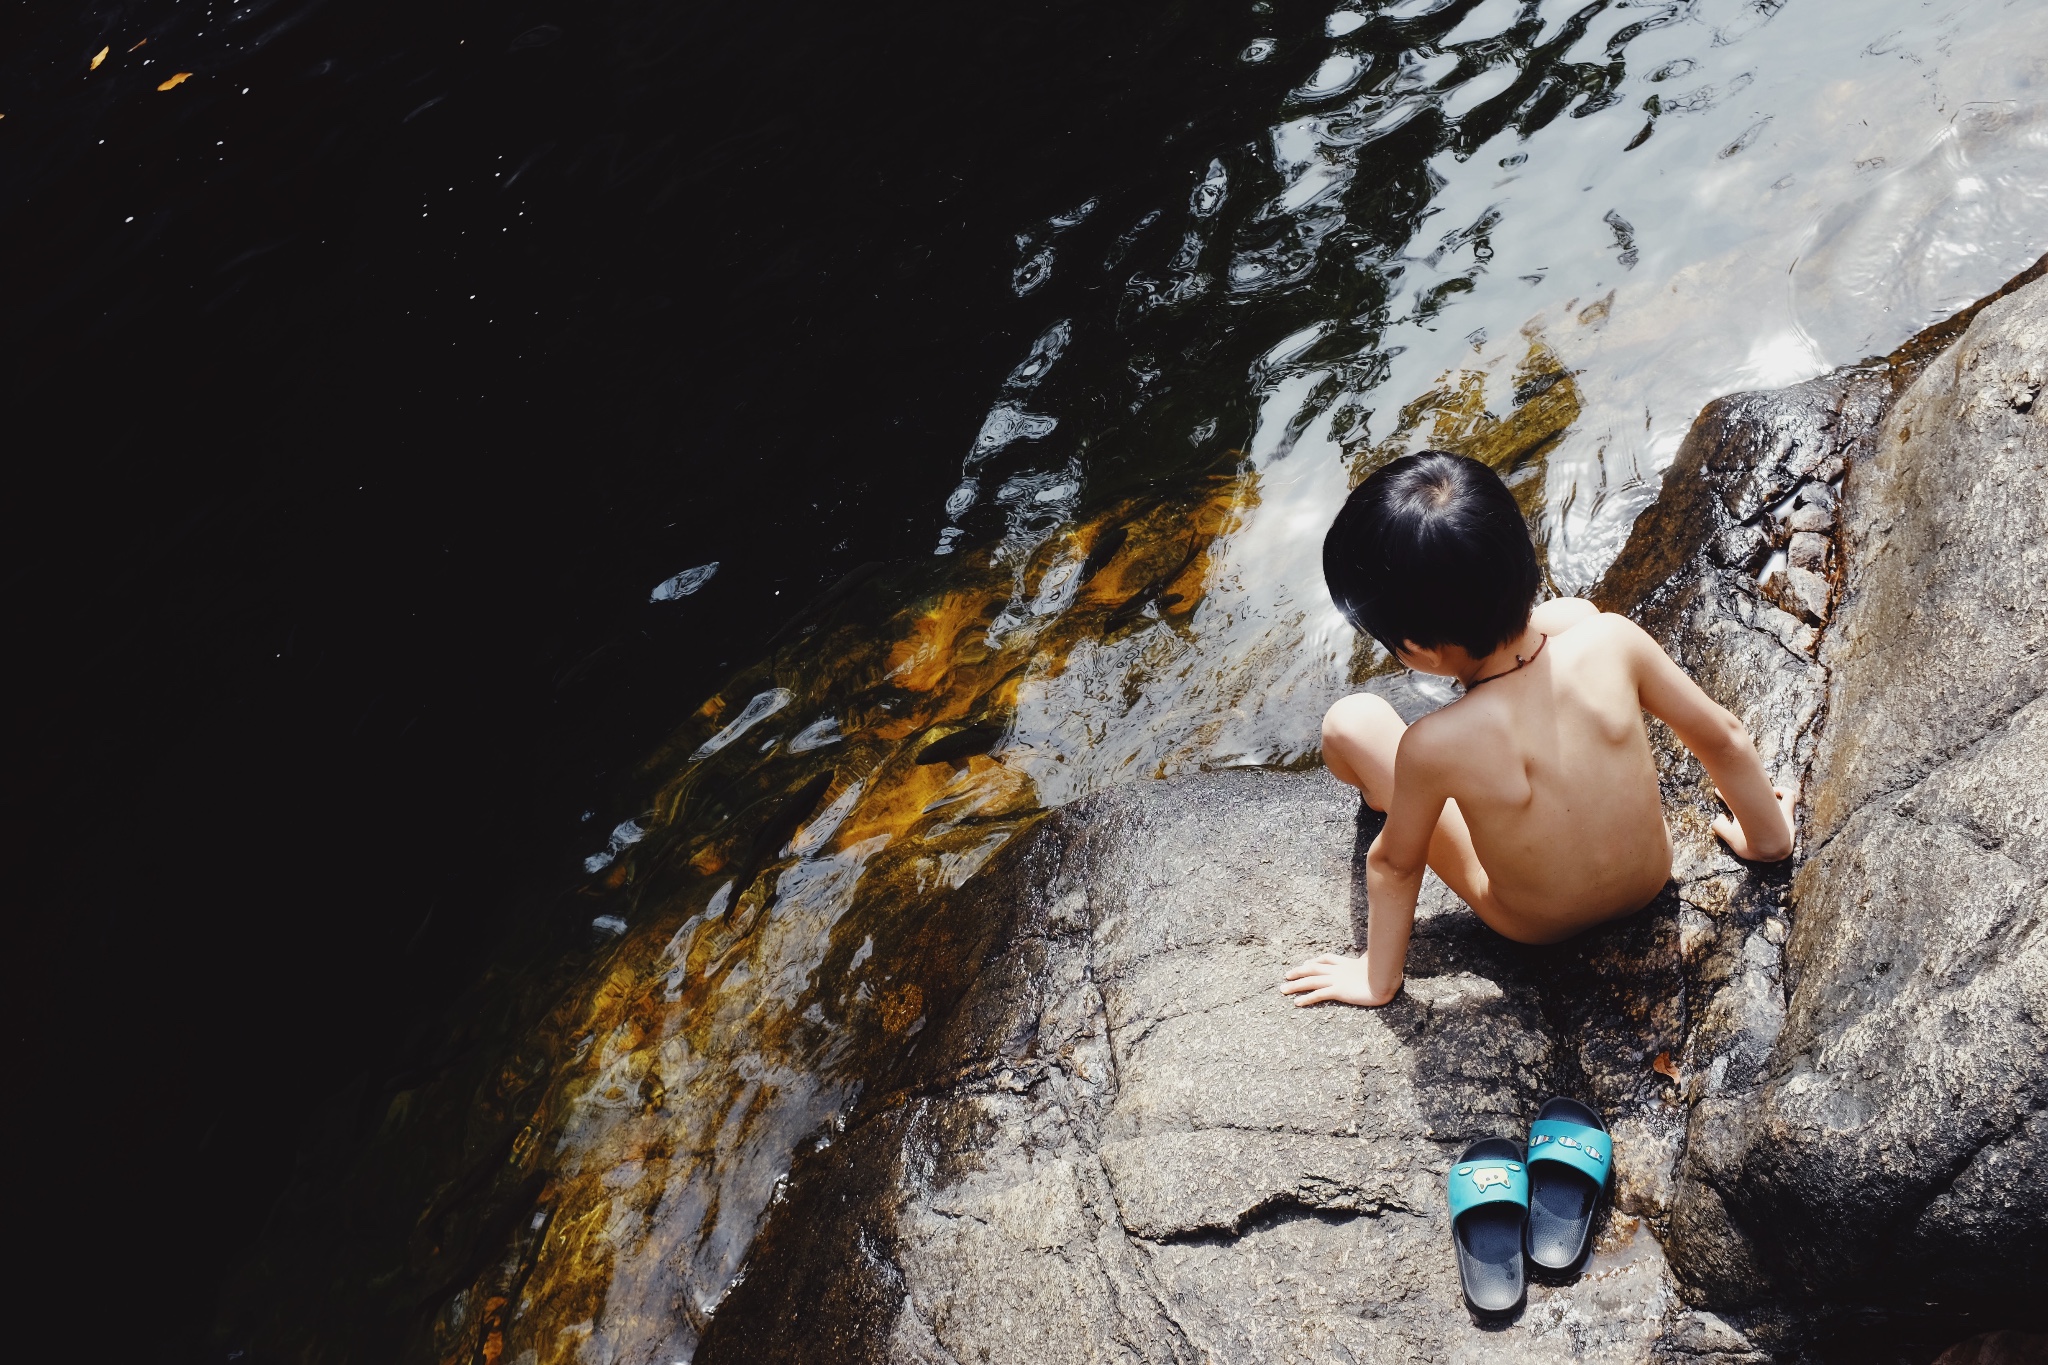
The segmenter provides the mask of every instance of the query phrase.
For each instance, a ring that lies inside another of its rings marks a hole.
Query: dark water
[[[726,8],[178,3],[17,12],[0,56],[0,288],[9,479],[5,583],[20,701],[9,712],[6,875],[21,943],[9,956],[27,1224],[46,1230],[47,1302],[88,1304],[124,1356],[197,1353],[225,1265],[251,1243],[300,1157],[316,1176],[387,1107],[528,1027],[512,1016],[603,971],[660,975],[657,951],[740,877],[675,870],[739,828],[759,847],[738,869],[793,906],[797,881],[886,828],[914,881],[919,840],[971,876],[974,830],[909,823],[940,779],[970,778],[993,831],[1098,783],[1217,762],[1304,759],[1318,708],[1355,663],[1294,567],[1350,470],[1408,439],[1467,440],[1517,476],[1569,589],[1626,527],[1702,395],[1837,361],[1780,306],[1687,304],[1689,351],[1628,306],[1751,253],[1772,280],[1819,214],[1844,265],[1801,295],[1842,301],[1829,279],[1901,277],[1869,222],[1929,224],[1970,174],[1913,144],[1952,110],[1912,108],[1868,72],[1896,14],[1875,6],[1833,70],[1794,71],[1772,105],[1711,64],[1826,25],[1786,5],[1402,3],[1339,22],[1322,6],[881,5]],[[807,988],[840,1034],[776,1054],[795,1076],[727,1192],[765,1190],[791,1143],[841,1101],[855,1060],[914,1022],[897,995],[869,1026],[853,1003],[874,908],[824,924],[831,969]],[[1811,96],[1826,76],[1865,81],[1838,100],[1920,158],[1899,175]],[[752,1226],[743,1218],[694,1244],[690,1291],[717,1294]],[[756,700],[787,696],[709,764],[690,756]],[[762,989],[730,964],[706,977],[704,1016]],[[661,828],[629,859],[584,865],[626,819]],[[1718,190],[1700,203],[1653,193],[1658,158]],[[2011,91],[1948,57],[1950,103]],[[796,748],[800,729],[831,718],[849,746]],[[743,1018],[695,1055],[745,1058]],[[613,959],[593,932],[599,914],[631,926]],[[1847,306],[1835,330],[1863,345],[1869,321]],[[796,612],[854,573],[837,606]],[[2011,272],[1989,251],[1978,293]]]
[[[9,459],[5,580],[17,704],[8,711],[9,996],[27,1182],[17,1217],[46,1230],[48,1285],[126,1323],[122,1355],[176,1356],[201,1335],[221,1262],[259,1226],[315,1102],[388,1058],[404,1033],[455,991],[523,905],[541,919],[589,844],[581,813],[608,828],[622,797],[611,779],[822,586],[859,564],[929,551],[959,459],[1032,323],[1010,312],[1013,226],[1113,179],[1140,188],[1163,169],[1143,159],[1201,104],[1227,120],[1234,87],[1280,80],[1215,60],[1242,24],[1207,15],[1066,5],[664,6],[184,4],[17,9],[0,52],[0,273]],[[721,564],[704,591],[657,607],[648,589],[683,567]]]

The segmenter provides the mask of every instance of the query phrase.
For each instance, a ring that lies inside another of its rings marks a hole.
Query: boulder
[[[1826,709],[1808,791],[1807,856],[1795,880],[1783,1022],[1758,1073],[1697,1106],[1680,1175],[1679,1224],[1716,1232],[1672,1253],[1713,1300],[1735,1301],[1772,1289],[1820,1297],[1888,1292],[2010,1301],[2048,1283],[2048,1121],[2048,807],[2048,595],[2048,420],[2035,401],[2048,369],[2048,284],[2037,283],[1985,307],[1959,341],[1917,375],[1850,470],[1842,501],[1847,587],[1818,655],[1828,675]],[[1761,1277],[1695,1254],[1724,1240],[1760,1248]]]
[[[2048,1336],[2007,1331],[1999,1331],[1980,1335],[1955,1345],[1938,1357],[1933,1365],[2041,1365],[2048,1360]]]

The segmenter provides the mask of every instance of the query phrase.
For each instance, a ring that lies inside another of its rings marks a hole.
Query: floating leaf
[[[148,39],[144,38],[130,47],[127,51],[131,53],[147,43]]]
[[[187,80],[194,73],[186,72],[178,72],[162,83],[156,88],[160,91],[167,91]]]
[[[110,52],[110,47],[103,46],[91,59],[89,69],[96,70],[104,61]]]
[[[1679,1071],[1673,1063],[1669,1051],[1659,1053],[1652,1063],[1653,1070],[1669,1078],[1676,1083],[1680,1078]]]

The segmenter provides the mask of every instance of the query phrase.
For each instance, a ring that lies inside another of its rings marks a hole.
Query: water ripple
[[[1800,329],[1818,354],[1837,364],[1887,350],[1899,336],[1949,316],[1981,293],[1984,279],[2008,277],[2039,256],[2048,215],[2048,103],[2003,101],[1966,105],[1926,152],[1821,219],[1793,274],[1793,292]]]

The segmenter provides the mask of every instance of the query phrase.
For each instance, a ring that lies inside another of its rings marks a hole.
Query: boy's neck
[[[1516,670],[1534,658],[1545,637],[1532,625],[1527,625],[1521,634],[1483,658],[1474,660],[1469,670],[1460,669],[1456,676],[1461,684],[1469,688],[1479,681],[1488,680]]]

